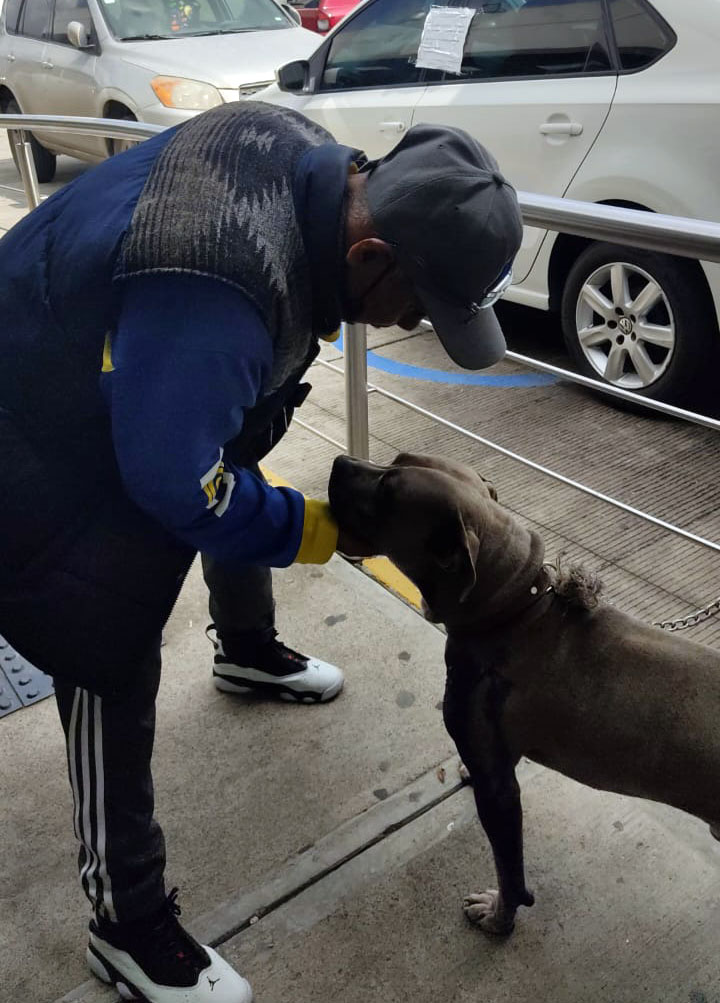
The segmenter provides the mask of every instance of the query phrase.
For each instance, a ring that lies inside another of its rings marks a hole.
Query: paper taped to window
[[[470,24],[476,11],[470,8],[436,6],[432,6],[426,17],[415,63],[418,68],[436,69],[458,74],[460,73],[465,43]]]

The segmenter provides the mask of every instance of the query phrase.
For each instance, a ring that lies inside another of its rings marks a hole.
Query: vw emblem
[[[628,335],[632,333],[633,329],[633,324],[630,318],[623,316],[618,322],[618,326],[620,330],[623,334]]]

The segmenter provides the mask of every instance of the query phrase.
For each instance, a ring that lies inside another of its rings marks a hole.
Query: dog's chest
[[[479,649],[449,638],[446,650],[446,687],[443,711],[446,726],[451,734],[461,726],[461,722],[471,715],[480,715],[487,720],[498,720],[512,688],[512,683],[502,671],[507,662],[501,650],[493,647]]]

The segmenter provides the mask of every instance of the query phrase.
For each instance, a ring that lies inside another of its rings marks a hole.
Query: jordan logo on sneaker
[[[208,976],[208,983],[210,984],[211,992],[214,991],[214,985],[221,980],[220,979],[220,978],[213,980],[211,980]]]

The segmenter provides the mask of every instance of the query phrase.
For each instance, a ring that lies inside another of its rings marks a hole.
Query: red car
[[[353,9],[360,0],[310,0],[305,6],[298,8],[303,27],[321,34],[325,34]]]

